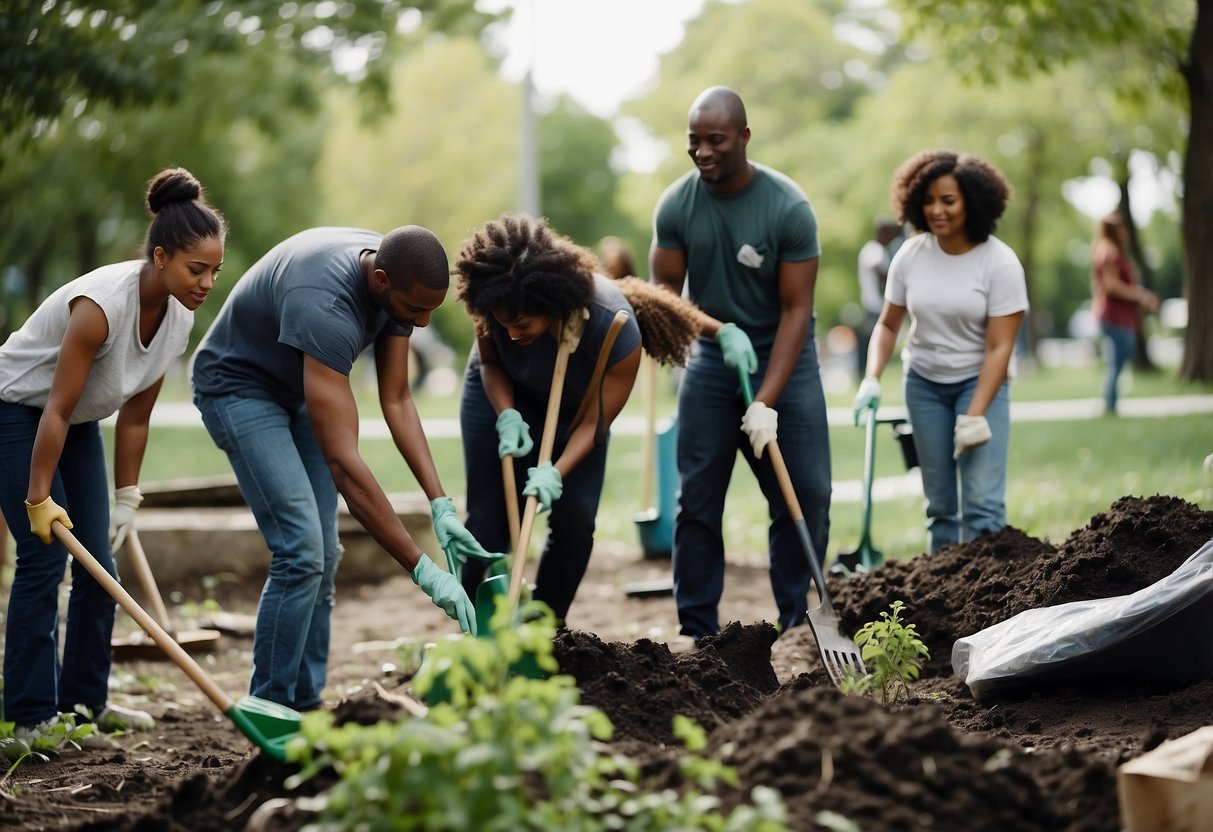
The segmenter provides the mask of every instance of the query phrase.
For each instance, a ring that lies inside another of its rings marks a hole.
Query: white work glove
[[[749,437],[755,456],[761,460],[766,445],[777,439],[777,412],[760,401],[754,401],[747,409],[742,419],[741,428]]]
[[[957,417],[954,432],[954,459],[958,459],[965,452],[988,441],[992,435],[987,419],[982,415],[976,416],[962,415]]]
[[[865,409],[877,410],[880,404],[882,392],[880,383],[875,377],[866,376],[861,382],[853,403],[853,417],[855,425],[859,425]]]
[[[129,532],[134,526],[135,513],[144,498],[137,486],[132,485],[116,489],[114,493],[115,504],[111,512],[109,531],[109,537],[112,551],[117,552],[124,542]]]

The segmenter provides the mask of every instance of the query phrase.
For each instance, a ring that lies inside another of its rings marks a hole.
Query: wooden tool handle
[[[63,543],[73,557],[79,562],[119,605],[191,679],[213,703],[226,714],[232,707],[232,701],[201,667],[125,590],[114,576],[110,574],[63,524],[54,520],[51,528],[56,537]]]
[[[648,510],[652,504],[655,473],[656,435],[656,401],[657,361],[650,356],[646,355],[641,358],[645,365],[646,427],[643,450],[641,493],[642,497],[640,505],[642,510]]]
[[[128,532],[126,543],[131,562],[153,616],[158,624],[167,631],[171,631],[169,616],[142,546],[136,529],[132,528]]]
[[[584,420],[592,403],[597,396],[611,351],[620,332],[630,316],[625,310],[618,310],[613,318],[599,350],[595,366],[591,378],[580,403],[577,411],[567,430],[566,435],[571,435],[580,425]]]
[[[511,551],[517,554],[520,531],[520,511],[515,474],[514,457],[509,454],[501,458],[504,494],[511,547]]]
[[[538,459],[540,465],[551,461],[561,400],[569,357],[573,347],[572,341],[566,334],[567,324],[562,324],[560,342],[556,357]],[[536,496],[528,496],[521,523],[518,543],[514,553],[509,594],[509,600],[512,605],[517,605],[521,591],[521,586],[530,539],[540,502]]]

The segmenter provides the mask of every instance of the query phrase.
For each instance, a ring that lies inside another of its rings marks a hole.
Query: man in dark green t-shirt
[[[750,133],[743,103],[734,90],[712,86],[697,97],[688,115],[688,152],[696,167],[666,189],[655,208],[650,264],[651,280],[679,294],[687,283],[690,298],[715,319],[729,321],[714,338],[701,337],[680,388],[678,455],[681,491],[673,548],[675,596],[683,634],[697,639],[718,632],[717,608],[723,591],[724,557],[722,522],[727,487],[739,448],[757,477],[771,510],[769,563],[772,587],[784,630],[804,622],[811,571],[770,464],[757,462],[776,433],[819,558],[827,551],[831,476],[826,413],[814,338],[813,294],[820,252],[815,214],[799,186],[778,171],[746,160]],[[755,403],[747,408],[739,392],[738,367],[750,373]]]

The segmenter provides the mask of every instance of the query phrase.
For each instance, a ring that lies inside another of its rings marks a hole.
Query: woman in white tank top
[[[137,486],[151,411],[168,365],[185,351],[195,311],[213,287],[223,259],[226,225],[221,215],[204,201],[201,185],[187,170],[165,169],[150,181],[145,201],[152,216],[141,259],[102,266],[53,292],[0,348],[0,505],[16,544],[16,563],[8,610],[4,663],[4,714],[16,724],[15,735],[28,747],[45,747],[61,714],[83,705],[100,731],[153,727],[150,715],[106,703],[115,603],[100,585],[74,562],[65,643],[61,661],[58,655],[58,595],[69,553],[51,532],[54,521],[70,529],[111,574],[116,574],[112,552],[124,541],[142,497]],[[111,513],[104,450],[98,421],[118,412],[114,454],[115,504]],[[79,745],[110,744],[97,732],[74,738]]]

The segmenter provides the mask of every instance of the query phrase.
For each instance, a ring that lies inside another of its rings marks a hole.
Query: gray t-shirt
[[[196,392],[212,396],[229,395],[273,400],[291,408],[303,405],[303,356],[308,354],[335,371],[348,375],[360,353],[384,333],[407,336],[413,328],[397,326],[387,314],[372,305],[360,259],[361,252],[377,250],[383,235],[357,228],[319,227],[300,232],[272,248],[240,279],[196,351],[191,375]]]
[[[165,317],[147,347],[139,338],[139,275],[144,261],[127,261],[103,266],[64,285],[51,294],[0,348],[0,401],[45,408],[63,340],[70,318],[72,300],[86,296],[102,309],[108,324],[108,335],[96,353],[83,390],[70,418],[71,425],[108,418],[132,397],[151,386],[162,377],[173,360],[185,352],[195,313],[170,296]]]
[[[911,238],[899,248],[890,265],[885,296],[891,303],[907,308],[912,321],[902,355],[903,365],[929,380],[942,384],[959,382],[979,375],[983,364],[988,320],[1029,310],[1024,269],[1011,248],[994,236],[962,255],[950,255],[941,249],[934,234],[922,233]],[[1013,352],[1007,372],[1012,379],[1017,371]]]

